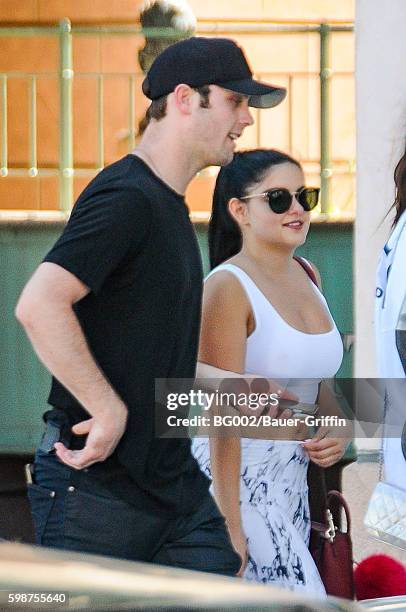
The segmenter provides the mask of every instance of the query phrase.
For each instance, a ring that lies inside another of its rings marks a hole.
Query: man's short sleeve
[[[91,190],[83,192],[75,206],[64,232],[44,259],[45,262],[51,262],[59,265],[73,274],[96,294],[107,279],[128,256],[135,256],[140,251],[148,236],[151,223],[151,204],[143,193],[135,189],[107,185],[99,187],[97,191]]]

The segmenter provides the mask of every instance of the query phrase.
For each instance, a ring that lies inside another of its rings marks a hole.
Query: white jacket
[[[396,345],[396,327],[401,309],[406,293],[406,211],[404,211],[383,250],[378,264],[375,309],[375,317],[376,339],[379,376],[383,378],[403,378],[405,374]]]
[[[375,309],[375,323],[378,366],[379,376],[386,379],[397,378],[404,378],[405,374],[396,345],[396,329],[402,305],[406,295],[406,211],[404,211],[383,250],[378,264]],[[385,441],[384,448],[385,480],[395,485],[405,488],[406,478],[406,462],[403,455],[399,438],[388,437]],[[403,401],[396,400],[397,411],[402,404],[401,410],[404,410]],[[391,420],[388,413],[386,423]],[[390,388],[390,380],[388,384]]]

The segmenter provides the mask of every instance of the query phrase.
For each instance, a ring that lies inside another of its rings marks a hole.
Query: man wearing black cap
[[[248,107],[269,108],[283,101],[286,91],[254,80],[242,50],[230,39],[191,38],[167,48],[154,62],[144,82],[142,91],[150,98],[149,123],[137,150],[103,170],[81,194],[63,233],[25,287],[16,311],[38,354],[53,375],[46,430],[36,456],[29,492],[38,544],[227,574],[236,574],[241,560],[231,547],[223,520],[208,491],[208,482],[191,456],[189,439],[161,439],[154,435],[154,379],[194,378],[196,362],[202,285],[202,271],[197,243],[184,200],[185,189],[194,175],[206,165],[223,165],[232,160],[236,140],[253,121]]]

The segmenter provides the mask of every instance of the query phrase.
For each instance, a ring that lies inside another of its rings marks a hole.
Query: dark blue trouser
[[[37,543],[46,546],[148,562],[227,575],[236,575],[242,562],[231,546],[223,518],[209,493],[204,498],[198,510],[188,515],[179,515],[170,518],[152,514],[135,508],[124,501],[115,497],[90,476],[83,478],[83,485],[72,486],[72,478],[74,470],[59,461],[54,452],[39,448],[36,454],[33,473],[33,483],[28,485],[28,492],[34,523]]]

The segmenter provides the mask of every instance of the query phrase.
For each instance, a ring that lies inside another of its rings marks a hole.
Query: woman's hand
[[[342,437],[338,438],[328,437],[329,430],[326,428],[320,428],[315,436],[312,440],[302,443],[302,445],[307,452],[311,461],[317,465],[324,468],[330,467],[339,461],[343,456],[349,442],[349,438]]]
[[[242,577],[248,562],[248,553],[246,537],[241,527],[234,530],[229,530],[231,542],[234,549],[240,556],[242,560],[241,566],[239,572],[235,575],[238,577]]]

